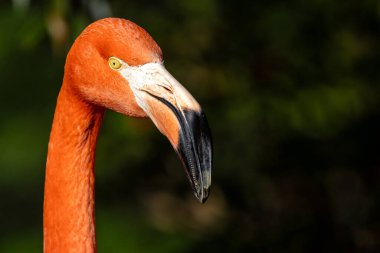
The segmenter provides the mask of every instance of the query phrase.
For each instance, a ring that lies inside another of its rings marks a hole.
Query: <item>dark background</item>
[[[128,1],[116,0],[50,1],[14,0],[0,2],[0,252],[42,252],[42,212],[44,171],[48,139],[56,100],[62,80],[65,57],[75,37],[91,22],[102,17],[113,16],[130,19],[146,29],[163,49],[166,67],[201,103],[208,117],[214,139],[215,153],[212,194],[205,205],[198,204],[192,194],[180,163],[169,143],[147,119],[131,119],[107,111],[98,142],[96,172],[96,207],[98,252],[380,252],[380,192],[379,119],[380,75],[380,2],[375,0],[347,1],[316,0],[274,1],[234,1],[200,0]]]

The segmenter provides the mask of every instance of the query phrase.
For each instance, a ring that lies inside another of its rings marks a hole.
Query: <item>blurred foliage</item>
[[[215,144],[215,160],[212,195],[206,205],[199,205],[192,196],[179,162],[169,144],[148,119],[128,119],[112,112],[107,112],[98,143],[97,158],[97,232],[99,252],[380,252],[380,157],[378,153],[380,121],[379,115],[380,79],[380,3],[374,0],[346,1],[311,0],[275,1],[179,0],[149,1],[93,0],[71,1],[58,0],[48,1],[14,0],[0,3],[0,169],[0,225],[0,252],[42,252],[42,214],[44,169],[49,133],[56,99],[62,78],[65,55],[77,35],[92,21],[107,16],[116,16],[132,20],[146,29],[163,49],[166,66],[174,76],[184,84],[203,105],[210,122]]]

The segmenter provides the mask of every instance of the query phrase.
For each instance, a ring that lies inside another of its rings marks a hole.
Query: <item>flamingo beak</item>
[[[135,67],[127,67],[120,71],[123,77],[127,79],[134,93],[137,103],[146,113],[151,119],[160,131],[163,134],[168,138],[181,160],[195,196],[202,204],[206,201],[209,195],[209,190],[211,183],[212,151],[212,141],[211,134],[206,117],[198,103],[192,96],[165,68],[161,63],[149,63]]]

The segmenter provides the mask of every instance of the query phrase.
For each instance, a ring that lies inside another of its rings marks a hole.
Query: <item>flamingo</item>
[[[57,252],[71,253],[96,252],[94,200],[94,160],[97,137],[105,110],[110,109],[125,115],[135,117],[149,117],[162,134],[166,136],[180,158],[195,196],[202,203],[208,198],[211,182],[212,148],[211,136],[207,120],[199,104],[193,97],[164,67],[161,49],[149,34],[142,28],[128,20],[116,18],[106,18],[90,24],[78,37],[69,51],[65,65],[63,81],[58,97],[48,147],[45,181],[43,218],[44,253]]]

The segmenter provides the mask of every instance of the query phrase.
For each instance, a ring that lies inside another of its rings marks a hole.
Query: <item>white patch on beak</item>
[[[138,66],[129,66],[123,62],[123,67],[119,71],[122,76],[127,80],[135,96],[138,105],[149,115],[148,109],[144,98],[145,92],[155,96],[163,98],[182,111],[182,109],[190,108],[194,110],[200,110],[200,106],[188,91],[166,70],[162,63],[149,63]]]

